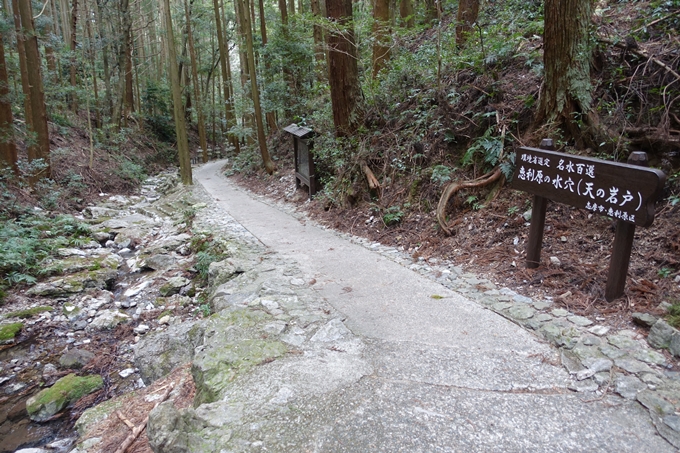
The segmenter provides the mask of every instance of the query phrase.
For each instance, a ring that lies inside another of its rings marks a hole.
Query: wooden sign
[[[511,185],[514,188],[599,214],[645,227],[650,226],[654,220],[655,203],[661,196],[665,181],[665,174],[660,170],[584,157],[540,149],[523,147],[516,152],[516,166]]]
[[[534,194],[526,255],[527,268],[535,268],[539,266],[548,199],[564,203],[617,219],[616,230],[605,292],[606,301],[611,301],[623,295],[636,225],[650,227],[654,218],[654,203],[660,198],[665,182],[665,174],[659,170],[647,168],[647,155],[643,152],[632,152],[627,165],[552,151],[552,139],[544,139],[541,144],[542,149],[522,147],[516,154],[516,166],[511,187]]]
[[[284,128],[285,131],[293,135],[294,145],[294,159],[296,182],[296,187],[300,188],[304,182],[309,189],[309,199],[318,191],[313,157],[311,151],[314,132],[311,129],[292,124]]]

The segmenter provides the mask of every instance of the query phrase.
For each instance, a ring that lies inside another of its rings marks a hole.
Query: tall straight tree
[[[0,161],[0,166],[3,165],[13,169],[15,173],[18,173],[17,160],[17,153],[13,131],[13,119],[11,101],[9,97],[9,91],[8,76],[4,51],[3,31],[2,26],[4,25],[0,24]]]
[[[225,115],[226,123],[228,131],[228,138],[234,149],[235,154],[240,154],[240,144],[237,137],[232,133],[229,130],[236,125],[236,117],[233,103],[231,74],[228,44],[226,41],[223,30],[221,17],[222,17],[218,0],[213,0],[213,4],[215,13],[215,23],[219,49],[223,91],[224,95]]]
[[[466,41],[468,36],[472,31],[472,26],[477,20],[479,12],[480,0],[460,0],[459,2],[456,20],[456,44],[461,47]]]
[[[336,136],[341,137],[348,136],[356,131],[359,121],[357,108],[361,93],[358,74],[357,48],[355,43],[352,4],[352,0],[327,0],[327,11],[328,19],[337,24],[337,27],[328,33],[329,61],[329,79],[333,114]]]
[[[262,45],[266,47],[268,41],[267,36],[264,5],[264,0],[258,0],[258,7],[260,22],[260,28],[262,43]],[[277,129],[276,118],[276,113],[273,111],[269,111],[265,113],[267,124],[270,131],[273,131]],[[270,67],[269,60],[265,58],[265,73],[268,74],[270,73],[269,69]]]
[[[197,115],[197,121],[199,136],[199,141],[203,154],[203,162],[208,162],[207,144],[207,140],[203,110],[201,99],[200,88],[198,77],[197,62],[191,23],[191,9],[188,0],[185,0],[186,26],[189,51],[191,62],[192,81],[194,88],[195,108]]]
[[[313,34],[315,53],[315,60],[318,73],[320,80],[325,68],[324,66],[326,60],[324,47],[324,40],[322,27],[315,21],[313,28]],[[312,14],[315,18],[319,18],[323,17],[321,10],[321,0],[311,0],[311,10]]]
[[[164,18],[166,34],[166,50],[167,50],[173,102],[173,110],[175,123],[176,137],[180,169],[180,173],[183,184],[190,185],[193,183],[186,125],[182,101],[182,90],[180,85],[179,74],[170,6],[169,0],[164,0]]]
[[[414,13],[413,0],[399,0],[400,23],[401,27],[408,28],[413,28],[415,24]]]
[[[249,9],[249,0],[241,0],[242,9],[245,13],[241,16],[244,21],[243,28],[245,32],[246,44],[246,51],[250,73],[251,96],[254,105],[258,142],[264,166],[268,174],[273,174],[276,169],[275,165],[270,156],[267,146],[261,109],[257,81],[257,73],[255,69],[255,64],[252,27],[250,20]]]
[[[390,4],[390,0],[373,0],[373,25],[374,41],[372,51],[372,75],[374,79],[382,68],[384,68],[386,63],[390,57],[390,47],[387,42],[389,38]]]
[[[50,148],[49,133],[42,77],[41,62],[38,45],[38,41],[33,22],[33,14],[30,1],[14,1],[13,6],[18,6],[21,26],[20,34],[23,36],[27,76],[26,80],[29,85],[27,90],[30,98],[30,112],[29,131],[35,135],[35,145],[28,146],[29,160],[42,159],[45,167],[33,176],[37,179],[47,178],[51,177],[50,158]],[[27,111],[27,120],[29,115]]]
[[[577,123],[584,121],[589,122],[592,99],[590,77],[590,66],[592,50],[588,31],[591,23],[591,0],[545,0],[544,61],[545,73],[540,96],[540,102],[535,123],[540,124],[546,121],[554,121],[563,126],[573,138],[579,138],[581,134]]]
[[[121,0],[118,4],[118,12],[121,23],[118,37],[120,41],[118,56],[119,79],[118,80],[118,97],[114,105],[113,116],[113,120],[118,128],[127,124],[127,113],[134,110],[132,87],[131,42],[131,30],[132,22],[130,13],[129,0]]]
[[[77,113],[78,105],[76,93],[77,87],[77,60],[76,56],[77,38],[76,29],[77,31],[78,5],[78,0],[73,0],[72,4],[70,24],[70,40],[69,44],[71,53],[70,58],[70,82],[72,91],[70,95],[71,101],[71,110],[75,113]]]

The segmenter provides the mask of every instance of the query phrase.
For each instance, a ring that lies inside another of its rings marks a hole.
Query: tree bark
[[[18,174],[17,159],[17,153],[13,131],[13,119],[11,102],[9,98],[9,85],[4,50],[4,43],[2,34],[0,34],[0,158],[2,161],[0,165],[4,165],[14,170],[15,174]]]
[[[264,5],[264,0],[258,0],[258,6],[260,22],[260,29],[262,41],[263,46],[266,46],[268,41],[267,36]],[[277,130],[276,117],[276,113],[273,111],[269,111],[265,113],[267,125],[270,132]],[[270,73],[270,67],[269,60],[265,58],[265,73],[268,74]]]
[[[357,107],[361,95],[358,74],[357,49],[355,44],[354,31],[352,20],[352,0],[327,0],[327,7],[328,19],[338,24],[338,30],[329,32],[328,36],[329,58],[329,79],[333,114],[336,136],[341,137],[349,136],[355,132],[360,122]]]
[[[432,26],[432,22],[438,17],[436,0],[425,0],[425,7],[424,24],[428,27]]]
[[[77,113],[78,107],[78,102],[76,92],[78,86],[77,81],[77,61],[76,57],[77,37],[78,0],[73,0],[72,5],[70,25],[70,49],[71,53],[70,64],[70,82],[72,90],[70,97],[71,99],[71,110],[75,113]]]
[[[472,31],[472,26],[477,20],[479,12],[480,0],[460,0],[459,2],[456,20],[456,43],[459,47],[463,46],[469,35]]]
[[[373,24],[374,42],[372,50],[372,75],[374,79],[385,66],[390,57],[390,47],[388,43],[390,36],[390,28],[389,24],[390,16],[390,0],[373,0]]]
[[[400,0],[399,4],[400,12],[400,26],[408,29],[413,28],[415,24],[414,13],[413,0]]]
[[[201,99],[199,79],[198,78],[196,55],[192,30],[191,21],[191,11],[189,2],[185,0],[186,23],[188,43],[191,65],[192,79],[194,87],[195,108],[197,115],[197,123],[199,135],[199,143],[203,153],[203,162],[208,162],[207,144],[207,140],[204,117]]]
[[[127,112],[129,101],[128,92],[128,73],[132,74],[128,69],[128,61],[130,48],[131,24],[131,20],[129,6],[129,0],[121,0],[119,4],[119,15],[121,19],[121,28],[119,36],[122,42],[119,47],[118,58],[119,77],[118,90],[118,97],[114,105],[113,118],[114,123],[118,130],[122,126],[127,124]]]
[[[26,58],[27,80],[29,84],[30,104],[30,112],[32,119],[30,123],[31,132],[36,135],[36,141],[34,157],[44,161],[45,167],[35,175],[35,179],[49,178],[51,174],[50,161],[50,150],[49,133],[42,78],[41,62],[36,34],[33,23],[33,14],[30,2],[26,1],[19,1],[19,11]]]
[[[215,12],[215,19],[220,57],[220,61],[222,76],[225,111],[225,117],[228,130],[236,125],[236,120],[231,89],[232,83],[228,47],[223,32],[221,20],[221,14],[218,0],[213,0],[213,4]],[[234,147],[235,154],[240,154],[240,144],[238,138],[233,133],[228,132],[229,141]]]
[[[591,44],[588,33],[591,19],[591,0],[545,0],[544,59],[545,74],[540,96],[540,102],[535,123],[539,125],[545,122],[555,122],[564,127],[573,138],[579,137],[580,133],[578,122],[588,122],[592,99],[590,78]]]
[[[169,0],[164,0],[164,14],[166,34],[166,44],[167,50],[173,102],[173,107],[180,172],[181,178],[184,185],[192,185],[192,173],[189,153],[187,132],[182,103],[182,96],[178,70],[177,59]]]
[[[243,16],[244,22],[243,26],[246,36],[246,40],[248,64],[250,69],[251,93],[252,99],[254,106],[257,130],[258,142],[264,166],[268,174],[273,174],[276,168],[268,152],[260,103],[257,82],[257,77],[255,69],[252,28],[250,22],[250,18],[247,12],[249,9],[249,0],[241,0],[242,10],[246,12]]]
[[[313,35],[315,52],[316,70],[320,80],[323,80],[324,69],[326,58],[326,54],[324,48],[324,39],[323,30],[321,26],[315,23],[313,26]],[[311,11],[314,17],[318,18],[323,17],[321,10],[320,0],[311,0]]]

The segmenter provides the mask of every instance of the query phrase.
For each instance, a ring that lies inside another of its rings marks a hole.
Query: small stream
[[[26,401],[42,389],[41,384],[49,386],[68,371],[59,366],[59,360],[66,349],[75,347],[89,350],[96,354],[98,347],[114,344],[119,341],[115,334],[116,330],[99,332],[73,331],[73,324],[52,322],[45,324],[36,324],[39,328],[29,336],[21,336],[15,344],[0,347],[0,421],[0,453],[13,452],[18,449],[42,447],[58,453],[69,452],[78,436],[75,431],[70,409],[63,410],[51,421],[40,423],[30,420],[26,408]],[[132,317],[137,313],[138,307],[145,307],[153,298],[142,293],[136,297],[131,307],[130,301],[126,302],[125,291],[136,284],[144,274],[138,273],[130,273],[128,267],[123,265],[112,291],[114,295],[114,303],[119,302],[130,307],[124,310]],[[111,368],[103,371],[110,397],[125,393],[134,389],[134,383],[126,381],[117,374],[126,364],[114,364]],[[52,364],[60,372],[53,377],[43,374],[47,364]],[[140,321],[132,320],[131,325],[136,326]],[[55,310],[64,303],[57,302],[55,306]]]

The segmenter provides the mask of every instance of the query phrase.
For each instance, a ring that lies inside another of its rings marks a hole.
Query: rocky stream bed
[[[79,452],[147,451],[164,452],[201,451],[261,451],[266,445],[273,451],[294,451],[305,443],[286,429],[286,420],[299,419],[289,403],[314,405],[314,395],[329,394],[374,373],[376,365],[368,357],[375,344],[354,334],[343,324],[343,316],[314,292],[314,276],[305,274],[297,264],[273,254],[243,227],[214,205],[201,187],[181,188],[174,173],[149,179],[138,197],[102,196],[102,204],[85,209],[82,220],[89,223],[93,240],[79,247],[60,250],[55,262],[61,273],[16,295],[0,308],[4,345],[0,350],[0,452],[74,451]],[[639,317],[652,332],[648,339],[634,331],[614,331],[601,319],[590,320],[554,307],[551,300],[532,300],[445,262],[415,260],[406,253],[355,237],[346,237],[438,282],[522,326],[557,347],[555,356],[544,360],[563,364],[571,378],[566,388],[591,399],[614,398],[636,400],[647,409],[661,437],[680,449],[680,380],[676,356],[680,354],[680,334],[662,320]],[[204,280],[198,268],[201,258],[196,245],[209,239],[219,241],[222,254],[210,264]]]

